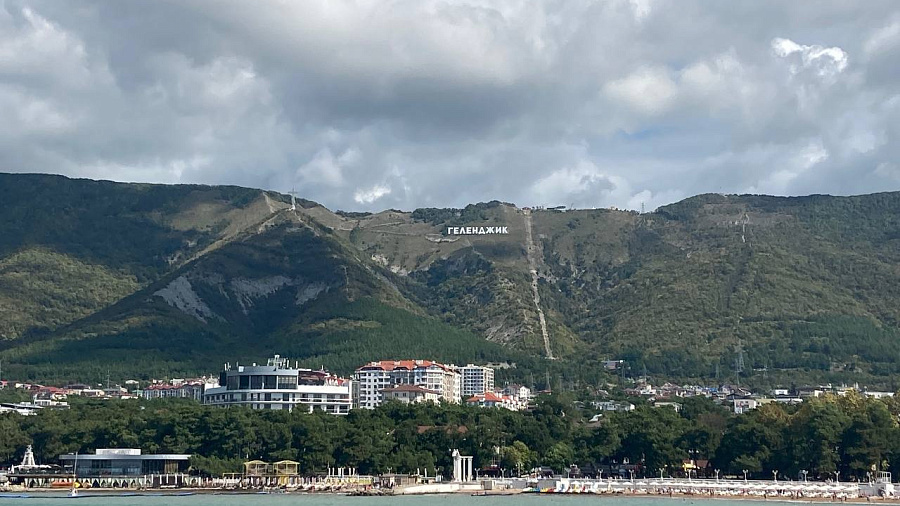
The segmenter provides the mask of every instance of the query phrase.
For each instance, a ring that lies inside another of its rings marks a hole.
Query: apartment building
[[[469,363],[468,365],[457,368],[461,375],[462,384],[461,389],[461,394],[463,398],[468,398],[472,396],[494,391],[494,370],[488,367],[478,366]]]
[[[436,393],[441,402],[461,403],[461,376],[456,367],[427,360],[402,360],[396,361],[384,360],[369,363],[357,369],[354,376],[354,407],[373,409],[383,403],[385,399],[384,391],[400,385],[412,385]]]

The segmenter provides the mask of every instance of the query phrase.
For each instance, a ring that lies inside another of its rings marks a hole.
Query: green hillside
[[[900,192],[852,197],[699,196],[644,214],[611,210],[527,210],[496,201],[458,209],[421,209],[413,212],[337,213],[305,200],[292,212],[285,196],[244,188],[109,183],[51,176],[0,175],[0,312],[0,355],[6,376],[92,381],[107,374],[140,377],[216,372],[223,362],[262,360],[273,352],[345,373],[369,360],[415,356],[456,362],[506,360],[519,364],[505,375],[542,384],[546,368],[570,383],[602,381],[601,359],[626,359],[631,374],[680,379],[739,381],[760,384],[842,381],[892,385],[900,369]],[[453,226],[506,226],[508,234],[456,236],[445,233]],[[739,354],[745,359],[741,376],[734,373]],[[548,347],[556,360],[544,360]]]
[[[452,362],[507,360],[515,354],[463,330],[456,329],[428,315],[404,298],[384,273],[363,262],[320,227],[283,212],[275,212],[264,227],[256,227],[104,309],[46,335],[35,335],[8,342],[3,355],[8,374],[19,377],[43,378],[58,382],[130,377],[148,378],[216,373],[224,362],[260,361],[276,353],[296,358],[309,367],[325,367],[345,374],[373,359],[421,356]]]

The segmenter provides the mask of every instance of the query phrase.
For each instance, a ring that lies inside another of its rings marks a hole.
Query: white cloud
[[[340,163],[333,155],[329,149],[321,149],[312,159],[297,170],[297,175],[302,185],[313,185],[320,184],[335,187],[339,187],[343,185],[345,181]]]
[[[372,203],[391,193],[391,188],[383,185],[376,185],[367,189],[357,189],[354,194],[354,200],[359,204],[367,205]]]
[[[613,81],[605,85],[604,91],[613,100],[623,102],[640,113],[651,115],[663,113],[671,106],[676,98],[678,91],[677,85],[670,76],[670,72],[665,67],[642,67],[631,74],[621,79]]]
[[[334,208],[375,210],[386,207],[455,206],[495,199],[530,205],[548,203],[652,209],[669,201],[704,192],[852,193],[896,189],[888,167],[900,157],[900,90],[898,77],[900,14],[894,2],[819,4],[818,16],[841,22],[810,24],[808,9],[789,2],[743,9],[697,1],[397,0],[315,0],[299,3],[223,4],[209,0],[120,4],[102,9],[74,7],[70,2],[0,2],[0,118],[0,170],[61,172],[70,175],[138,181],[241,184],[285,191],[295,186],[304,196]]]
[[[781,38],[776,38],[771,41],[772,50],[777,57],[788,59],[794,57],[799,57],[799,61],[791,64],[791,72],[795,74],[808,69],[814,71],[819,77],[829,78],[841,73],[846,69],[848,62],[848,54],[839,47],[824,47],[820,45],[801,45],[789,39]]]

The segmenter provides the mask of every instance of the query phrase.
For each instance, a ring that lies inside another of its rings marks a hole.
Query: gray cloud
[[[439,0],[276,2],[69,2],[0,0],[0,124],[0,171],[42,172],[129,181],[235,184],[286,191],[295,186],[302,195],[336,209],[369,209],[455,206],[496,198],[525,205],[574,204],[581,207],[651,208],[698,193],[846,194],[900,189],[900,80],[900,6],[893,2],[735,2],[626,0],[598,2],[485,1],[449,2]]]

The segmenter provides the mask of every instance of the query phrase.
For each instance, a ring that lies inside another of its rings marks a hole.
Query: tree
[[[565,472],[574,462],[574,452],[572,448],[569,444],[562,442],[558,442],[549,449],[544,456],[543,460],[543,464],[550,467],[558,472]]]

